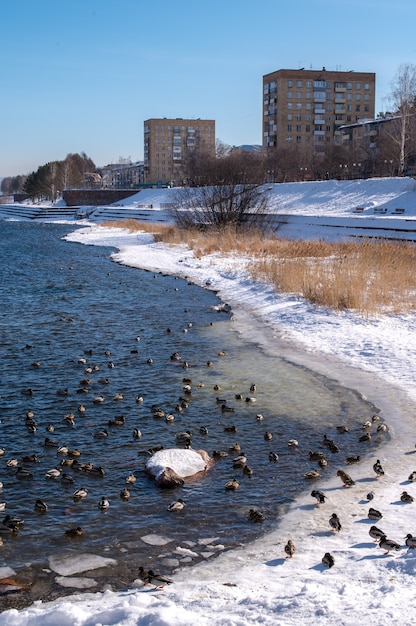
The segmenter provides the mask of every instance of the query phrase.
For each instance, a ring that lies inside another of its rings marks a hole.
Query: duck
[[[77,538],[83,536],[84,532],[82,528],[80,526],[76,526],[78,527],[71,528],[65,531],[65,536],[69,538]]]
[[[346,425],[340,425],[336,427],[337,432],[341,434],[344,434],[350,431]]]
[[[225,489],[228,490],[237,490],[239,487],[239,483],[236,479],[232,479],[232,480],[227,482],[225,486]]]
[[[213,450],[212,455],[213,458],[217,459],[224,458],[228,456],[228,454],[226,451],[218,450]]]
[[[269,441],[273,439],[273,434],[271,432],[267,431],[264,434],[264,439],[267,441]]]
[[[104,403],[105,400],[103,396],[98,396],[94,398],[93,401],[94,404],[100,404]]]
[[[416,471],[414,471],[409,475],[408,480],[412,482],[416,482]]]
[[[328,552],[326,552],[323,557],[322,560],[322,564],[329,568],[333,567],[335,563],[335,560],[333,556]]]
[[[345,487],[349,487],[355,485],[355,481],[351,478],[351,476],[342,470],[338,470],[337,473],[337,477],[338,475],[341,479]]]
[[[105,470],[100,466],[95,466],[91,464],[91,466],[86,467],[85,471],[90,475],[92,476],[99,477],[103,477],[105,474]]]
[[[106,429],[101,429],[94,434],[94,438],[98,439],[102,439],[107,438],[109,433],[108,432]]]
[[[48,437],[46,437],[44,441],[44,446],[47,447],[53,447],[58,448],[59,446],[59,442],[55,440]]]
[[[134,428],[133,431],[133,438],[136,439],[140,438],[142,435],[142,433],[139,428]]]
[[[229,447],[229,452],[240,452],[241,450],[241,445],[239,443],[235,443],[230,446]]]
[[[86,498],[88,494],[88,489],[84,488],[78,488],[73,494],[73,498],[75,502],[79,501]]]
[[[54,432],[54,426],[52,424],[48,424],[46,427],[46,431],[50,433]]]
[[[298,447],[299,443],[298,440],[294,439],[290,439],[288,442],[288,447],[290,448],[294,448]]]
[[[184,432],[178,433],[176,436],[176,443],[179,445],[190,445],[192,436],[192,434],[189,430]]]
[[[368,519],[376,521],[380,520],[383,516],[381,512],[371,507],[370,508],[368,512]]]
[[[312,461],[318,461],[324,458],[325,458],[325,453],[318,451],[310,451],[309,454],[309,460]]]
[[[12,468],[17,467],[19,462],[18,463],[18,459],[9,459],[6,464],[7,467]]]
[[[360,455],[353,455],[355,456],[350,456],[345,459],[346,463],[349,464],[356,464],[360,462],[361,460],[361,459]]]
[[[22,462],[25,463],[37,463],[38,461],[38,455],[34,453],[34,454],[22,456]]]
[[[208,428],[204,426],[201,426],[199,429],[200,434],[205,436],[208,435]]]
[[[264,415],[260,413],[257,413],[256,416],[256,421],[258,421],[259,422],[264,420]]]
[[[312,490],[310,495],[316,499],[316,506],[318,506],[325,503],[326,496],[325,495],[322,491],[318,490]]]
[[[111,426],[123,426],[125,423],[125,417],[123,416],[117,416],[113,419],[111,419],[108,421],[108,425]]]
[[[224,432],[233,433],[237,433],[237,427],[234,425],[230,425],[232,426],[225,426],[224,428]]]
[[[296,551],[296,548],[292,540],[290,539],[289,539],[284,548],[284,550],[287,556],[285,557],[288,558],[292,558]]]
[[[241,453],[241,454],[233,459],[233,467],[234,469],[243,468],[246,466],[247,458],[244,453]]]
[[[247,476],[252,476],[253,474],[253,469],[251,468],[247,465],[246,464],[243,468],[243,474]]]
[[[58,389],[56,393],[57,395],[62,396],[67,396],[69,395],[69,391],[68,388],[64,388],[66,389]]]
[[[230,413],[234,412],[235,408],[228,405],[226,403],[222,403],[224,404],[221,404],[221,411],[224,413]]]
[[[121,393],[117,393],[113,398],[113,401],[119,401],[123,400],[123,395]]]
[[[16,478],[21,479],[32,479],[33,477],[33,473],[26,469],[22,467],[18,467],[16,472],[15,474]]]
[[[321,475],[321,473],[317,470],[313,469],[305,473],[304,476],[306,479],[310,480],[319,478]]]
[[[269,456],[268,457],[270,462],[272,462],[276,463],[277,462],[279,458],[278,454],[273,452],[269,452]]]
[[[333,513],[330,518],[329,520],[329,524],[334,532],[340,532],[342,528],[341,522],[340,522],[339,518],[336,513]]]
[[[400,500],[405,503],[410,503],[414,502],[414,498],[406,491],[403,491],[400,497]]]
[[[2,525],[7,528],[13,531],[17,531],[18,530],[22,527],[24,523],[24,519],[14,516],[13,518],[10,514],[6,515],[2,522]]]
[[[248,516],[249,520],[255,523],[262,523],[265,519],[265,518],[264,514],[260,511],[256,509],[250,509]]]
[[[150,569],[145,575],[145,581],[144,579],[145,584],[151,584],[158,588],[162,588],[166,585],[170,585],[173,581],[169,578],[164,575],[157,573]]]
[[[62,473],[61,478],[61,483],[64,484],[74,484],[74,478],[70,475],[66,473]]]
[[[6,507],[6,503],[4,502],[0,502],[0,512],[4,511]]]
[[[185,501],[181,499],[179,499],[168,505],[167,510],[170,512],[178,512],[182,510],[185,506]]]
[[[126,477],[125,482],[128,484],[134,484],[137,480],[137,479],[133,472],[129,472],[131,473]]]
[[[371,434],[369,433],[365,433],[365,434],[359,437],[359,442],[369,442],[371,439]]]
[[[47,513],[48,511],[48,505],[43,501],[41,499],[37,499],[34,507],[37,512],[43,513]]]
[[[123,500],[127,500],[129,499],[131,495],[129,490],[127,488],[123,488],[120,493],[120,498]]]
[[[380,433],[384,433],[389,431],[388,426],[384,423],[380,424],[379,425],[377,428],[377,432]]]
[[[398,551],[401,549],[401,545],[394,541],[387,538],[384,534],[379,540],[379,547],[385,550],[385,555],[389,554],[390,551]]]
[[[385,536],[385,533],[381,529],[374,525],[373,524],[369,530],[369,535],[378,542],[380,539],[380,538]]]
[[[376,475],[376,477],[377,479],[384,475],[385,473],[383,468],[379,459],[377,459],[373,466],[373,469]]]
[[[374,499],[375,495],[376,494],[372,491],[371,491],[367,493],[366,498],[368,501],[372,501]]]
[[[110,506],[110,504],[107,498],[103,497],[102,497],[99,502],[98,504],[98,508],[103,511],[108,509]]]
[[[408,533],[405,538],[405,544],[408,548],[409,550],[411,549],[415,549],[416,547],[416,537],[411,535],[412,534]]]
[[[49,479],[56,479],[60,477],[61,476],[61,472],[60,470],[56,468],[51,468],[53,469],[49,470],[45,473],[45,477]]]

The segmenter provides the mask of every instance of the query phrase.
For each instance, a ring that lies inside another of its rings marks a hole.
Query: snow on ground
[[[94,226],[83,227],[67,237],[69,241],[118,247],[113,260],[127,265],[184,276],[198,284],[217,290],[222,300],[230,304],[234,312],[233,323],[246,339],[262,344],[267,351],[304,365],[360,392],[377,406],[390,431],[384,435],[376,435],[377,422],[371,428],[374,436],[386,440],[376,452],[357,465],[339,465],[353,477],[355,485],[343,488],[340,478],[309,484],[274,531],[251,544],[176,573],[173,584],[156,591],[139,582],[124,592],[80,593],[49,604],[38,603],[22,611],[9,610],[0,614],[0,626],[72,625],[170,626],[201,625],[244,626],[248,624],[281,625],[317,623],[355,626],[363,622],[371,626],[395,623],[407,626],[414,623],[415,599],[416,551],[403,547],[406,533],[416,534],[416,503],[402,503],[400,496],[404,489],[416,498],[416,484],[407,479],[416,470],[415,383],[416,349],[415,318],[409,315],[364,319],[350,312],[339,313],[315,307],[294,296],[275,294],[269,286],[250,281],[241,260],[213,255],[197,259],[184,247],[173,248],[153,243],[150,235]],[[386,178],[385,186],[379,182],[376,190],[367,189],[367,199],[362,195],[353,205],[370,207],[374,203],[403,206],[404,198],[398,203],[398,189]],[[373,523],[402,546],[399,551],[387,554],[369,537],[368,530]],[[320,203],[346,211],[340,197],[336,201],[330,192],[336,182],[320,184]],[[292,188],[298,205],[309,209],[308,201],[300,199],[299,188],[309,185],[314,195],[318,194],[314,183],[300,183]],[[327,502],[318,508],[310,494],[311,488],[320,488],[327,496]],[[339,533],[332,532],[327,521],[334,511],[339,515],[343,527]],[[285,559],[284,546],[290,537],[298,549],[292,559]],[[379,522],[369,521],[367,514],[371,505],[384,515]],[[413,180],[402,181],[402,194],[415,196]],[[376,460],[376,453],[385,470],[385,475],[377,479],[372,467]],[[320,561],[327,551],[334,555],[335,565],[328,570]],[[365,494],[374,491],[374,498],[369,504]],[[357,454],[363,454],[362,444],[357,443]],[[416,214],[416,203],[406,210]],[[356,185],[360,195],[363,184],[359,180]],[[403,192],[404,181],[410,189]]]

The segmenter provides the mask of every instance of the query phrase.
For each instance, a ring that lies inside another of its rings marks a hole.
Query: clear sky
[[[215,119],[217,138],[230,145],[261,143],[262,75],[282,68],[295,69],[302,67],[315,69],[368,71],[376,73],[376,112],[388,110],[387,98],[396,72],[402,63],[416,63],[416,0],[234,0],[150,0],[14,0],[2,6],[0,21],[1,94],[0,103],[0,177],[28,173],[48,161],[64,159],[68,153],[84,151],[99,166],[130,157],[134,161],[143,158],[143,121],[152,117],[173,117]]]

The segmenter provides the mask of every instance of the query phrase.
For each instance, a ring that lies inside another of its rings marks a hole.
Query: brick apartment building
[[[315,154],[324,154],[327,146],[342,143],[342,134],[340,127],[347,124],[353,124],[362,119],[375,118],[375,73],[347,71],[327,71],[324,66],[321,70],[311,70],[301,69],[297,70],[281,69],[263,76],[263,130],[263,148],[268,151],[296,145]]]
[[[144,121],[144,174],[146,183],[163,185],[168,184],[176,185],[182,182],[187,158],[191,152],[198,149],[211,154],[215,155],[215,120],[185,119],[152,118]]]

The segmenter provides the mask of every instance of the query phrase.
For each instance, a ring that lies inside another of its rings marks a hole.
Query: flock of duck
[[[76,486],[77,476],[103,478],[108,470],[90,460],[81,460],[85,453],[80,448],[63,445],[54,435],[57,425],[49,421],[40,425],[34,410],[30,407],[22,420],[27,432],[32,436],[44,427],[43,451],[54,451],[60,461],[44,473],[45,480],[74,488],[71,497],[74,503],[80,503],[88,498],[90,489],[84,485]],[[212,459],[218,461],[231,455],[231,466],[235,476],[223,484],[226,492],[237,492],[241,482],[239,475],[251,477],[254,471],[247,454],[239,443],[234,443],[226,449],[216,449],[211,452]],[[7,458],[6,449],[1,447],[0,454],[5,460],[6,470],[12,472],[19,483],[24,484],[35,477],[37,464],[42,456],[42,450],[23,455],[19,458]],[[328,453],[334,459],[343,447],[325,434],[321,442],[322,449],[308,451],[308,461],[317,463],[319,468],[310,469],[304,475],[305,480],[318,480],[330,463]],[[194,389],[192,379],[186,375],[182,379],[182,391],[174,410],[169,411],[156,404],[151,407],[152,417],[163,419],[168,424],[174,423],[176,418],[189,407]],[[109,419],[106,425],[95,430],[88,446],[89,453],[93,453],[95,446],[109,438],[113,429],[123,428],[128,421],[122,414]],[[101,369],[86,358],[92,356],[92,351],[88,350],[85,356],[78,358],[78,365],[83,371],[76,394],[88,394],[91,389],[93,375]],[[370,442],[375,433],[380,436],[389,430],[377,414],[363,424],[364,433],[357,437],[359,445]],[[0,524],[0,545],[7,535],[16,536],[25,523],[22,517],[7,514]],[[65,412],[60,428],[76,429],[79,420],[85,417],[88,411],[84,403],[78,402],[77,412]],[[400,549],[400,545],[388,538],[379,528],[372,526],[369,533],[387,553]],[[145,584],[161,585],[172,581],[152,571],[140,568],[139,577]],[[128,501],[137,478],[131,470],[125,477],[125,485],[121,486],[118,494],[121,501]],[[254,382],[247,389],[247,394],[236,393],[234,397],[236,401],[242,401],[249,406],[255,406],[257,386]],[[174,446],[192,448],[193,433],[188,430],[176,433]],[[215,404],[222,414],[232,418],[236,410],[225,398],[216,395]],[[76,523],[63,530],[63,536],[69,539],[80,539],[85,535],[81,523]],[[247,520],[255,524],[264,522],[266,518],[264,512],[256,508],[250,508],[247,513]],[[36,498],[33,505],[34,511],[42,516],[50,511],[47,499]],[[167,506],[168,513],[182,513],[186,506],[185,500],[179,497]],[[335,534],[342,531],[341,518],[336,512],[329,517],[329,527]],[[355,482],[344,470],[338,469],[337,474],[346,488],[354,486]],[[111,500],[103,494],[96,502],[97,509],[105,512],[111,507]],[[238,417],[233,424],[225,421],[222,425],[224,433],[235,435],[238,431]],[[317,507],[325,504],[326,496],[321,490],[313,489],[311,495],[316,501]],[[169,360],[178,364],[186,371],[190,365],[175,351]],[[284,549],[288,558],[292,558],[297,550],[293,541],[289,539]],[[287,440],[284,445],[289,449],[302,450],[299,441],[293,438]],[[131,441],[140,441],[143,432],[136,425],[131,431]],[[105,395],[97,395],[89,403],[100,408],[106,401]],[[332,567],[336,561],[328,551],[321,561],[327,567]],[[378,479],[385,474],[379,459],[373,466],[375,475]],[[416,538],[409,533],[404,540],[409,550],[416,547]],[[274,450],[270,450],[267,457],[270,463],[279,463],[280,454]],[[361,462],[361,455],[346,456],[344,463],[352,465]],[[268,444],[274,440],[274,432],[266,429],[263,433],[263,440]],[[340,437],[348,436],[349,428],[342,424],[335,428]],[[72,393],[66,388],[56,390],[57,397],[66,398]],[[383,515],[370,507],[369,518],[378,521]],[[146,455],[151,455],[164,446],[158,445],[141,451]],[[413,497],[404,490],[400,499],[407,503],[413,502]],[[123,393],[115,393],[110,400],[116,404],[123,400]],[[24,388],[21,393],[31,399],[35,393],[32,388]],[[208,435],[208,426],[199,426],[198,433],[203,437]],[[253,413],[256,422],[261,424],[264,419],[263,413]],[[143,395],[139,394],[134,397],[137,405],[143,404]],[[100,380],[100,385],[110,385],[110,380],[104,376]],[[32,367],[41,369],[42,361],[33,361]],[[214,393],[221,391],[220,385],[216,384],[211,387]],[[107,361],[109,370],[115,369],[115,361]],[[0,502],[0,511],[5,511],[8,502]],[[416,472],[412,472],[408,481],[416,482]],[[104,357],[109,360],[110,352],[105,350]],[[199,381],[196,387],[203,388],[205,383]],[[226,353],[222,350],[217,357],[225,357]],[[211,369],[213,362],[207,361],[206,366]],[[148,359],[147,364],[152,365],[153,359]]]

